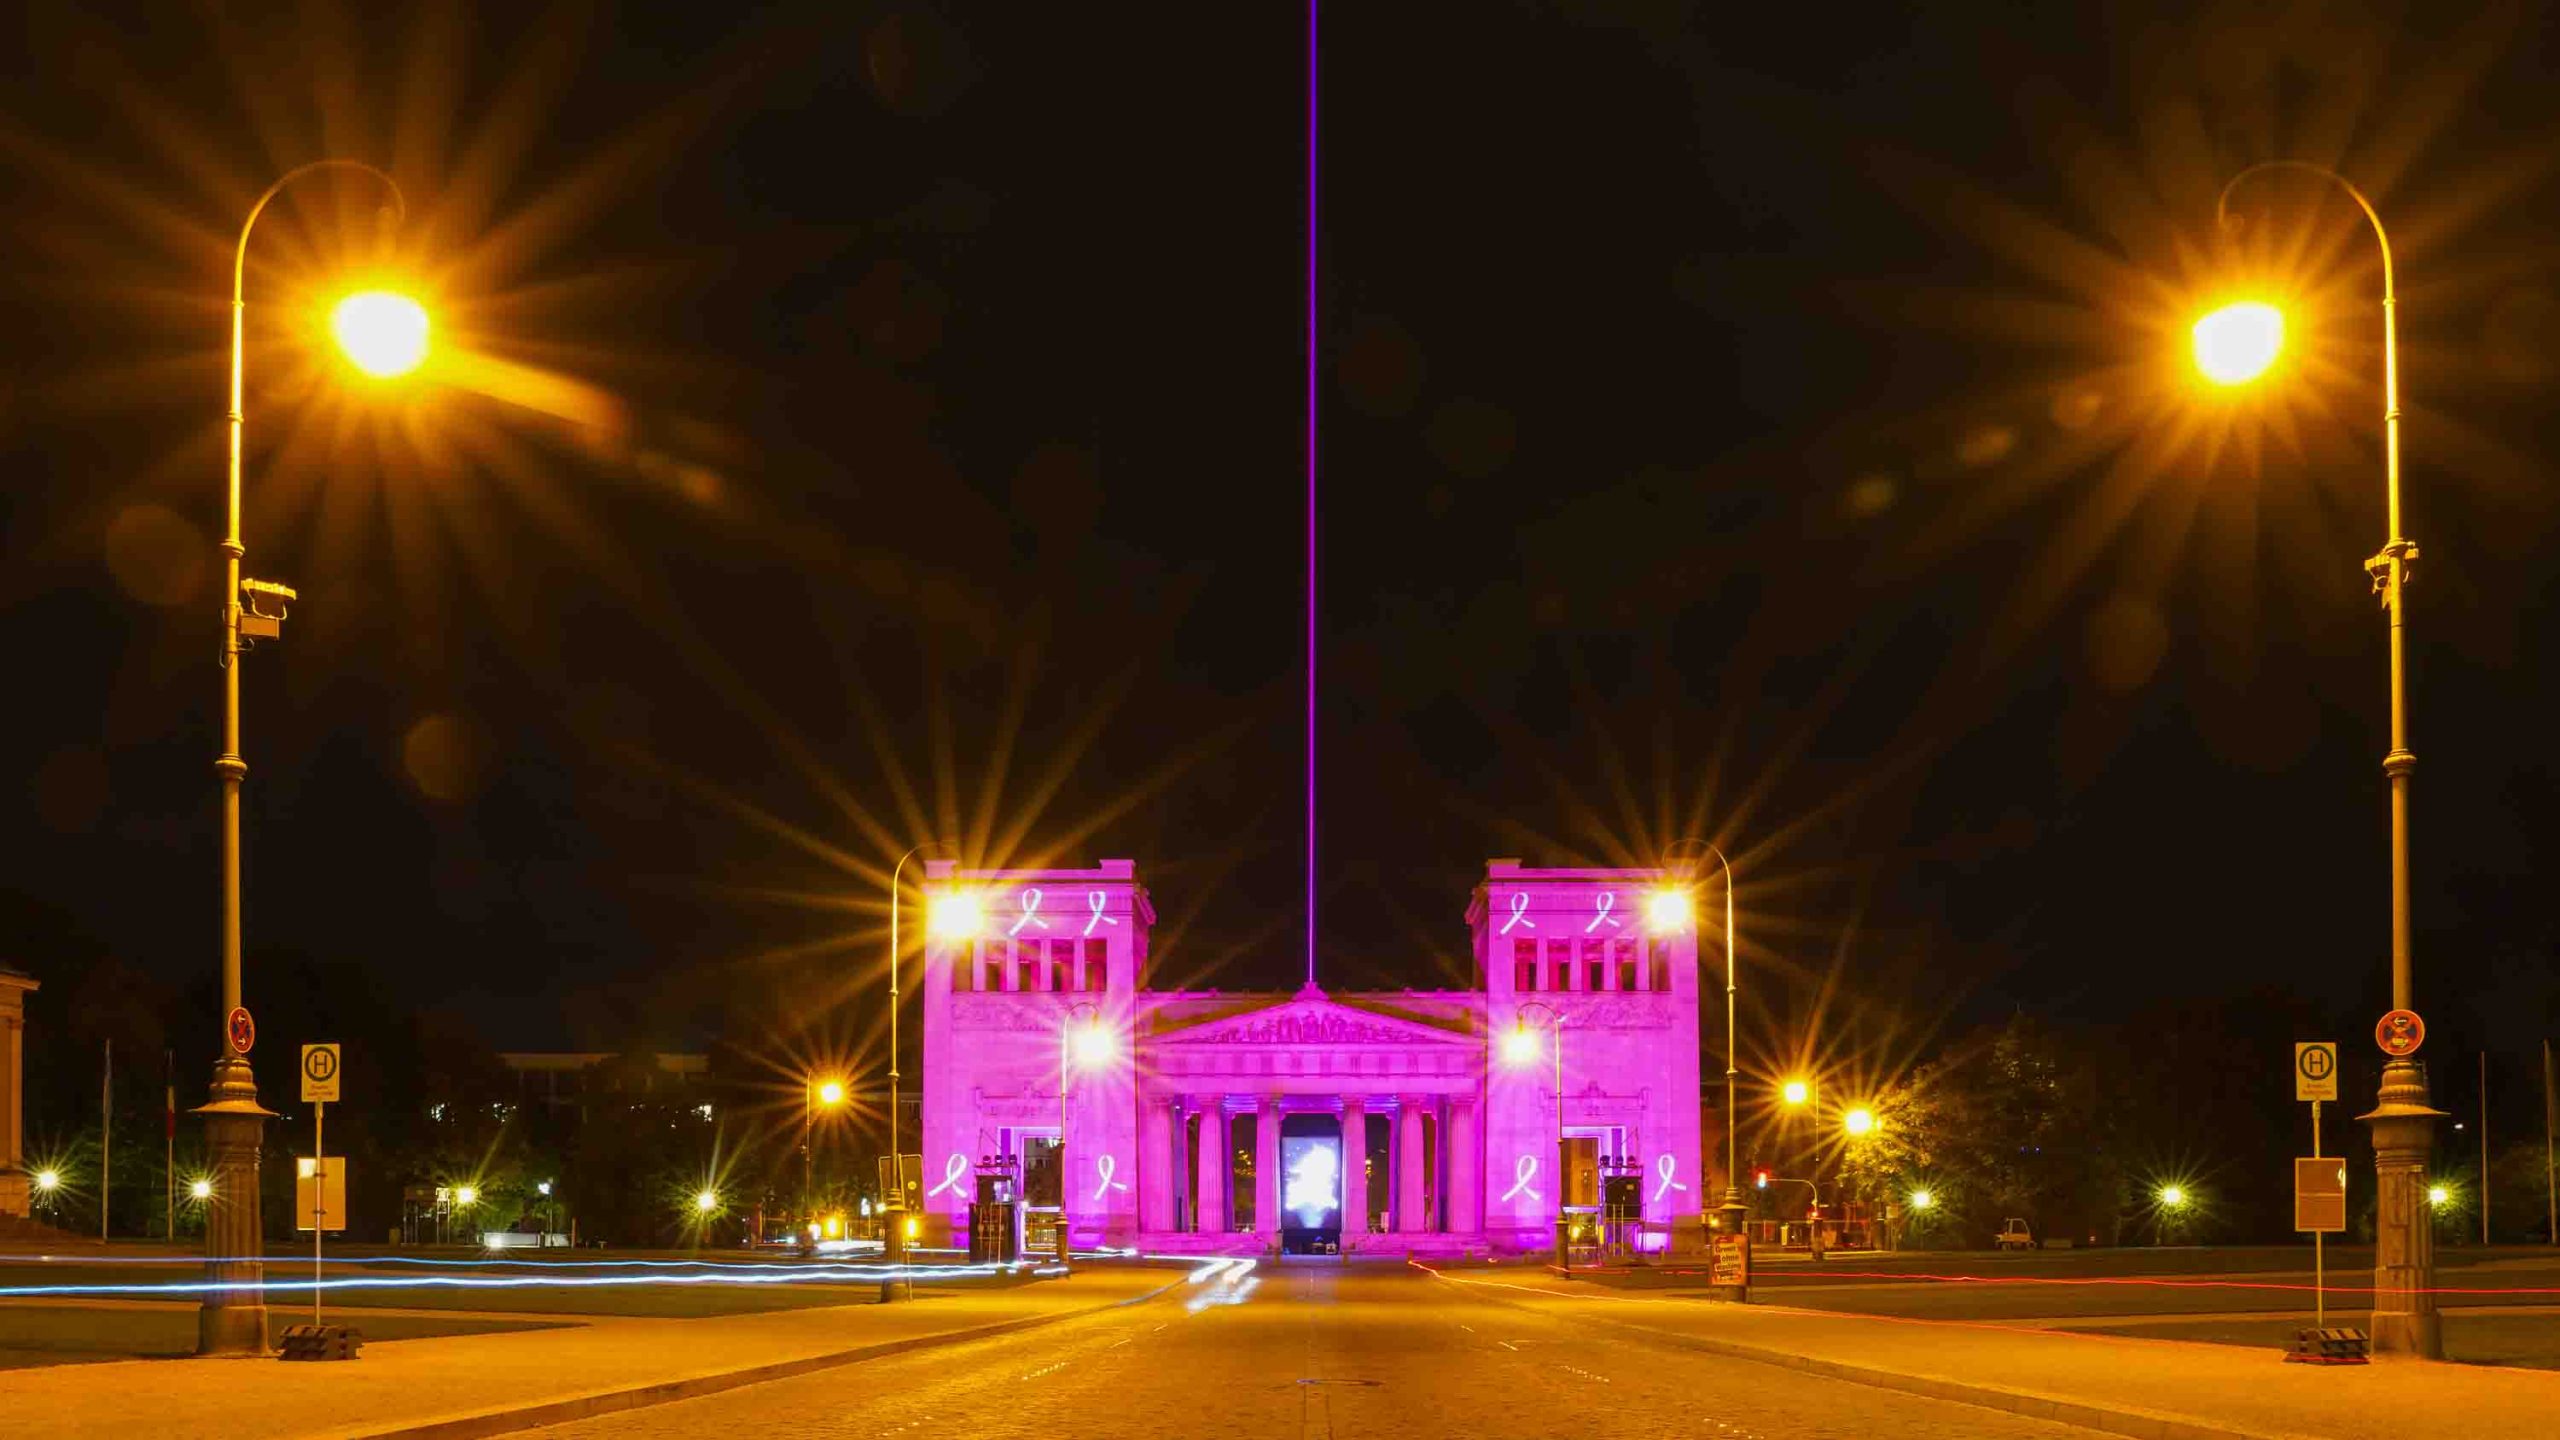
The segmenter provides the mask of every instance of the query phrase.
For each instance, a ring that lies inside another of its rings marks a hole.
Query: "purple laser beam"
[[[1306,533],[1305,736],[1305,858],[1306,984],[1315,986],[1317,935],[1317,767],[1318,559],[1317,462],[1318,212],[1318,0],[1307,0],[1307,185],[1305,520]]]

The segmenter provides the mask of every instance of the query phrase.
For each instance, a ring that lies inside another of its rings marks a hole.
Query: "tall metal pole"
[[[2479,1187],[2481,1243],[2486,1247],[2490,1237],[2489,1213],[2490,1203],[2490,1147],[2488,1129],[2488,1077],[2487,1054],[2484,1048],[2479,1055],[2479,1139],[2481,1162]]]
[[[207,1205],[206,1243],[208,1291],[199,1311],[198,1354],[263,1354],[267,1349],[260,1213],[260,1158],[264,1120],[273,1116],[259,1104],[254,1076],[244,1052],[235,1045],[228,1017],[242,1004],[240,857],[241,792],[247,769],[242,753],[238,659],[245,653],[242,622],[242,463],[245,254],[258,216],[281,190],[300,177],[325,169],[353,169],[375,177],[390,192],[396,219],[406,206],[398,187],[383,171],[360,162],[332,159],[305,164],[277,179],[253,204],[235,247],[228,413],[226,520],[223,541],[222,642],[223,712],[221,749],[215,764],[221,790],[221,1045],[204,1114],[214,1189]]]
[[[900,1070],[899,1066],[901,941],[900,923],[903,907],[902,874],[904,864],[928,848],[952,849],[942,841],[930,840],[910,847],[894,864],[890,892],[889,1016],[890,1020],[888,1130],[891,1183],[883,1201],[890,1212],[884,1228],[884,1255],[896,1266],[905,1259],[905,1183],[900,1142]],[[895,1296],[895,1280],[882,1282],[881,1297],[885,1303]]]
[[[1067,1141],[1069,1113],[1068,1109],[1069,1061],[1070,1057],[1069,1034],[1074,1017],[1080,1012],[1090,1011],[1098,1022],[1103,1013],[1100,1006],[1092,1002],[1073,1002],[1060,1016],[1058,1097],[1059,1103],[1059,1125],[1056,1162],[1059,1190],[1055,1249],[1060,1267],[1071,1268],[1071,1247],[1068,1215],[1070,1194]]]
[[[108,1240],[111,1207],[112,1097],[112,1037],[105,1039],[102,1060],[101,1117],[102,1127],[100,1193],[100,1236],[102,1244]]]
[[[174,1152],[175,1118],[174,1051],[164,1049],[164,1200],[166,1213],[164,1234],[169,1243],[175,1244],[174,1214]]]
[[[2555,1164],[2555,1128],[2554,1121],[2555,1099],[2555,1088],[2551,1045],[2547,1037],[2543,1043],[2544,1096],[2546,1107],[2546,1201],[2547,1243],[2560,1248],[2560,1185],[2555,1185],[2555,1180],[2560,1180],[2560,1164]]]
[[[2433,1298],[2434,1243],[2425,1176],[2434,1141],[2433,1122],[2445,1114],[2431,1107],[2423,1062],[2400,1056],[2385,1064],[2376,1108],[2361,1118],[2372,1126],[2377,1165],[2377,1246],[2371,1337],[2373,1350],[2442,1358],[2441,1323]],[[2419,548],[2402,535],[2400,474],[2400,418],[2396,346],[2396,284],[2388,235],[2371,201],[2352,183],[2325,167],[2289,159],[2253,166],[2227,181],[2217,205],[2217,217],[2227,219],[2229,197],[2239,182],[2266,169],[2291,169],[2325,178],[2343,188],[2370,221],[2382,260],[2383,390],[2386,463],[2386,542],[2365,565],[2388,616],[2390,748],[2382,764],[2389,782],[2392,1002],[2396,1010],[2414,1009],[2410,935],[2408,794],[2415,758],[2408,746],[2405,670],[2405,591]]]

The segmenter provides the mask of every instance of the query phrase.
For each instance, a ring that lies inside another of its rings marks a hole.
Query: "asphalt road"
[[[1449,1436],[1475,1440],[1566,1435],[1676,1435],[1755,1440],[1892,1435],[1898,1440],[2008,1440],[2012,1437],[2087,1437],[2091,1432],[1687,1350],[1621,1331],[1579,1331],[1569,1321],[1410,1272],[1317,1264],[1266,1266],[1239,1281],[1179,1289],[1155,1301],[1030,1332],[855,1365],[535,1432],[547,1437],[685,1437],[719,1434],[902,1437],[1184,1436],[1217,1437]]]

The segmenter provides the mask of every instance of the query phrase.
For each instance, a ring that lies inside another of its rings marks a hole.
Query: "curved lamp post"
[[[1536,1036],[1526,1025],[1528,1012],[1536,1009],[1546,1013],[1553,1036],[1552,1053],[1557,1168],[1555,1178],[1556,1202],[1554,1232],[1556,1266],[1561,1269],[1569,1265],[1568,1230],[1565,1210],[1567,1157],[1562,1080],[1563,1032],[1567,1016],[1544,1002],[1531,1000],[1517,1006],[1513,1031],[1504,1039],[1504,1060],[1515,1065],[1524,1065],[1537,1059]]]
[[[295,592],[281,584],[242,577],[242,466],[245,256],[254,225],[276,194],[301,177],[329,168],[359,171],[379,181],[391,197],[395,221],[405,213],[405,200],[387,173],[362,162],[332,159],[309,163],[286,173],[259,195],[243,224],[235,250],[228,418],[227,510],[223,541],[223,734],[215,766],[221,787],[221,1045],[207,1103],[196,1112],[205,1117],[214,1188],[207,1202],[207,1278],[213,1285],[199,1309],[198,1354],[262,1354],[267,1350],[261,1238],[259,1169],[263,1120],[273,1115],[260,1105],[245,1044],[254,1034],[245,1025],[235,1034],[232,1016],[242,1012],[240,856],[241,793],[247,769],[242,752],[238,661],[258,638],[275,638]],[[340,342],[369,374],[398,374],[391,361],[412,347],[406,338],[388,348],[377,343],[388,324],[415,335],[411,365],[423,354],[424,319],[413,303],[377,293],[335,321]]]
[[[2265,171],[2284,169],[2309,174],[2335,183],[2354,200],[2375,233],[2382,259],[2383,408],[2386,472],[2386,536],[2383,548],[2364,563],[2387,617],[2390,748],[2382,763],[2389,782],[2392,1005],[2395,1010],[2413,1009],[2408,853],[2408,792],[2416,757],[2408,748],[2404,638],[2405,590],[2419,548],[2402,534],[2395,275],[2388,235],[2372,202],[2353,183],[2323,166],[2283,159],[2252,166],[2227,181],[2217,202],[2217,222],[2227,226],[2229,199],[2238,184]],[[2426,1172],[2433,1143],[2433,1122],[2445,1113],[2431,1108],[2425,1071],[2415,1059],[2399,1056],[2383,1068],[2376,1109],[2361,1118],[2374,1126],[2379,1214],[2371,1337],[2374,1350],[2441,1358],[2441,1330],[2433,1296],[2433,1238],[2426,1200]],[[2206,341],[2206,319],[2198,325],[2199,361]],[[2262,341],[2258,347],[2271,362],[2274,349]]]
[[[1715,843],[1693,839],[1685,843],[1703,850],[1719,861],[1725,900],[1724,932],[1727,1014],[1724,1123],[1726,1131],[1728,1184],[1720,1211],[1723,1217],[1722,1233],[1743,1233],[1747,1208],[1739,1182],[1738,1147],[1736,998],[1738,985],[1737,961],[1736,910],[1733,878],[1728,858]]]
[[[894,1264],[903,1263],[906,1254],[905,1175],[900,1145],[899,1096],[901,1073],[899,1066],[901,933],[900,924],[903,908],[902,867],[927,849],[953,849],[943,840],[927,840],[910,847],[893,866],[890,900],[889,1009],[890,1026],[888,1111],[889,1115],[888,1146],[891,1182],[882,1200],[890,1214],[883,1228],[885,1256]],[[880,1294],[884,1302],[893,1298],[894,1285],[884,1280]]]
[[[1060,1189],[1056,1241],[1057,1262],[1063,1267],[1070,1267],[1069,1204],[1072,1189],[1068,1176],[1068,1090],[1071,1061],[1088,1068],[1107,1062],[1118,1050],[1110,1033],[1103,1025],[1102,1007],[1091,1001],[1073,1002],[1061,1013],[1059,1047],[1059,1134],[1056,1163]],[[1073,1020],[1079,1012],[1090,1012],[1092,1018],[1082,1031],[1072,1031]]]

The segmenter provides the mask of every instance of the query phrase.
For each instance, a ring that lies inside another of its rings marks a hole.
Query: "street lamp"
[[[1118,1053],[1114,1035],[1104,1026],[1101,1008],[1091,1001],[1079,1001],[1069,1005],[1060,1018],[1059,1083],[1059,1137],[1056,1155],[1059,1195],[1056,1239],[1057,1261],[1063,1267],[1071,1267],[1068,1213],[1071,1188],[1068,1177],[1068,1085],[1071,1058],[1076,1066],[1090,1070],[1109,1062]],[[1089,1012],[1091,1017],[1080,1030],[1073,1023],[1079,1012]]]
[[[2241,182],[2267,170],[2301,171],[2335,183],[2354,200],[2375,233],[2382,262],[2383,422],[2385,458],[2386,539],[2382,549],[2364,564],[2387,615],[2390,748],[2382,763],[2389,782],[2392,1006],[2401,1012],[2413,1009],[2408,858],[2408,794],[2415,757],[2408,747],[2404,641],[2405,591],[2419,548],[2402,535],[2395,276],[2388,236],[2375,207],[2357,186],[2324,166],[2289,160],[2257,164],[2232,177],[2217,200],[2217,221],[2227,225],[2230,196]],[[2375,1352],[2403,1352],[2441,1359],[2441,1324],[2433,1295],[2434,1247],[2432,1227],[2420,1222],[2435,1121],[2445,1113],[2431,1107],[2424,1067],[2404,1054],[2384,1064],[2376,1109],[2360,1118],[2372,1124],[2377,1169],[2378,1229],[2370,1335]],[[2228,353],[2247,358],[2239,342],[2254,334],[2259,348],[2282,344],[2281,318],[2253,314],[2220,321]],[[2199,324],[2199,359],[2205,332]]]
[[[820,1082],[813,1077],[804,1079],[804,1121],[801,1147],[803,1160],[803,1208],[814,1211],[816,1201],[813,1174],[814,1147],[813,1143],[814,1113],[820,1105],[832,1110],[846,1103],[846,1089],[841,1080],[831,1078]]]
[[[214,1192],[212,1180],[205,1178],[197,1178],[190,1183],[189,1192],[191,1199],[199,1202],[210,1199]]]
[[[1864,1138],[1877,1129],[1877,1121],[1872,1111],[1864,1107],[1850,1109],[1843,1121],[1845,1132],[1852,1138]]]
[[[202,1107],[216,1186],[208,1204],[206,1235],[209,1286],[198,1316],[198,1354],[264,1354],[267,1348],[263,1279],[259,1164],[263,1120],[272,1116],[260,1104],[246,1052],[255,1035],[242,1006],[240,857],[241,793],[247,769],[242,752],[238,661],[257,639],[278,637],[287,604],[297,597],[289,587],[242,577],[242,464],[245,256],[254,225],[271,200],[294,180],[324,169],[356,170],[374,178],[388,191],[395,221],[406,207],[398,187],[383,171],[359,162],[331,159],[300,166],[278,179],[252,204],[235,249],[229,391],[226,526],[223,541],[222,747],[215,763],[222,794],[221,1046],[206,1105]],[[407,301],[414,323],[377,291],[376,297],[341,313],[340,344],[359,365],[387,364],[414,350],[403,370],[424,355],[425,316]]]
[[[1728,1184],[1722,1206],[1725,1233],[1745,1233],[1746,1206],[1739,1182],[1738,1149],[1736,996],[1738,984],[1734,886],[1729,861],[1718,845],[1693,839],[1685,844],[1703,849],[1717,859],[1722,873],[1725,904],[1724,933],[1727,1009],[1725,1118]],[[1685,925],[1691,908],[1684,888],[1676,917]]]
[[[900,925],[903,908],[902,874],[904,865],[928,848],[953,849],[947,842],[931,840],[911,846],[894,864],[890,889],[889,1005],[890,1039],[889,1047],[888,1150],[890,1161],[890,1192],[883,1201],[892,1211],[904,1211],[906,1183],[900,1141],[899,1095],[901,1075],[899,1067],[901,934]],[[893,1224],[885,1227],[884,1255],[894,1263],[904,1259],[903,1229]],[[894,1281],[883,1281],[880,1298],[886,1303],[894,1297]],[[929,913],[929,932],[933,917]]]
[[[2191,331],[2198,370],[2220,385],[2238,385],[2254,380],[2272,365],[2282,350],[2285,330],[2282,312],[2272,305],[2254,301],[2229,304],[2200,317]]]
[[[1546,1003],[1532,1000],[1518,1006],[1513,1027],[1503,1042],[1504,1059],[1518,1068],[1537,1060],[1539,1049],[1535,1032],[1529,1029],[1527,1019],[1529,1010],[1545,1011],[1553,1037],[1551,1048],[1555,1102],[1556,1159],[1555,1262],[1560,1270],[1569,1263],[1568,1232],[1565,1209],[1567,1173],[1562,1072],[1564,1014]]]

